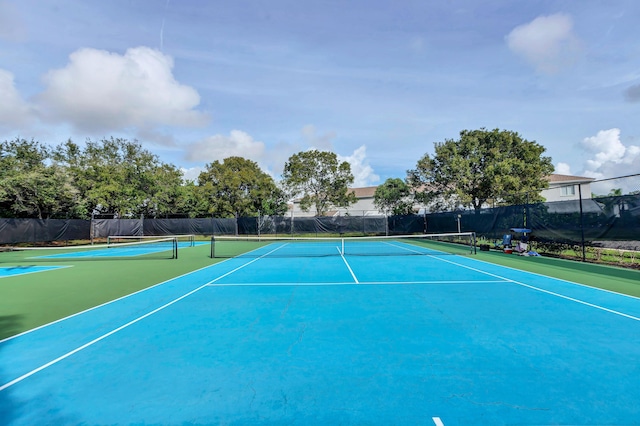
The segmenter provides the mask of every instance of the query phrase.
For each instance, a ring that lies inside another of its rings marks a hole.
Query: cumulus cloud
[[[228,157],[235,156],[243,157],[259,163],[263,160],[265,152],[265,143],[254,140],[252,136],[240,130],[232,130],[228,136],[218,134],[204,139],[188,147],[186,158],[191,161],[203,161],[209,163],[217,160],[221,161]]]
[[[206,168],[199,166],[195,166],[197,167],[185,168],[180,168],[181,173],[182,171],[183,179],[186,181],[192,181],[197,183],[200,173],[204,171],[205,169]]]
[[[349,156],[338,156],[339,161],[346,161],[350,164],[352,173],[354,176],[354,180],[353,187],[363,187],[370,186],[380,181],[380,176],[375,174],[373,168],[370,166],[366,157],[366,146],[363,145],[358,148]]]
[[[640,84],[639,84],[628,87],[624,92],[625,98],[628,102],[640,102]]]
[[[506,43],[513,52],[522,57],[540,72],[545,73],[555,73],[573,64],[578,58],[582,50],[582,43],[573,32],[573,23],[570,16],[561,13],[548,16],[541,16],[526,24],[521,25],[513,29],[506,37]]]
[[[46,89],[38,98],[43,117],[54,122],[66,122],[83,131],[97,131],[126,129],[131,127],[148,128],[159,126],[198,126],[207,123],[207,115],[195,109],[201,100],[196,90],[176,81],[172,72],[174,64],[172,58],[157,50],[145,47],[129,48],[124,55],[88,48],[78,50],[71,54],[69,62],[64,68],[50,71],[44,78]]]
[[[571,168],[569,164],[561,162],[557,163],[559,164],[556,164],[554,173],[558,174],[567,175],[572,175]]]
[[[337,154],[339,161],[346,161],[350,164],[352,173],[354,177],[353,187],[360,187],[369,186],[379,181],[379,176],[375,174],[373,168],[370,166],[366,157],[366,146],[363,145],[358,148],[350,155],[345,156]],[[337,136],[336,132],[331,131],[324,133],[319,133],[315,126],[311,125],[307,125],[301,130],[304,138],[304,145],[309,149],[314,149],[328,151],[335,151],[333,147],[333,141]],[[296,152],[292,151],[289,156]]]
[[[584,169],[584,175],[598,179],[614,177],[630,174],[640,173],[640,147],[632,145],[626,146],[620,139],[620,129],[612,128],[612,129],[599,131],[595,136],[587,137],[582,141],[581,146],[586,152],[590,154],[591,158],[586,161]]]
[[[22,125],[30,121],[32,117],[32,110],[28,103],[23,99],[16,88],[13,74],[7,71],[0,69],[0,127]]]

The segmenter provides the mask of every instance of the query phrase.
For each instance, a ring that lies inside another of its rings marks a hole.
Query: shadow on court
[[[0,315],[0,341],[17,333],[21,329],[22,321],[22,315]]]

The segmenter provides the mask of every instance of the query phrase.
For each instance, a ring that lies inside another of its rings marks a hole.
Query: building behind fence
[[[131,219],[97,219],[88,220],[68,219],[0,219],[0,244],[33,243],[55,241],[84,240],[104,238],[110,235],[169,235],[184,234],[207,235],[271,235],[275,236],[298,235],[381,235],[459,232],[476,232],[477,236],[489,240],[498,240],[512,228],[530,228],[532,240],[540,242],[585,246],[609,246],[640,251],[640,174],[619,178],[594,181],[589,185],[592,193],[584,194],[578,183],[573,190],[564,191],[568,194],[578,193],[577,199],[539,203],[491,207],[478,210],[464,210],[401,216],[374,216],[353,211],[349,214],[329,217],[300,217],[290,216],[266,217],[156,219],[149,218]]]

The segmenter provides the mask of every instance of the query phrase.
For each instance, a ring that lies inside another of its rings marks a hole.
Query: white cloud
[[[540,72],[545,73],[554,73],[574,63],[579,56],[582,50],[581,42],[573,32],[573,23],[570,16],[560,13],[548,16],[541,16],[526,24],[521,25],[513,29],[506,37],[507,46],[515,53],[521,56]]]
[[[620,139],[620,129],[612,128],[612,129],[599,131],[595,136],[587,137],[582,141],[581,146],[586,152],[590,154],[591,158],[586,161],[584,168],[584,175],[595,178],[607,178],[620,176],[631,174],[640,173],[640,147],[632,145],[625,146]]]
[[[339,161],[347,161],[351,167],[351,171],[354,176],[354,180],[353,187],[361,187],[370,186],[380,180],[379,176],[375,174],[373,169],[369,164],[366,158],[366,146],[362,145],[347,156],[337,155]],[[323,151],[335,151],[333,147],[333,141],[337,136],[336,132],[331,131],[321,134],[319,134],[315,126],[311,125],[306,125],[302,130],[304,142],[308,149],[315,149]],[[292,150],[286,159],[295,152]],[[288,149],[294,146],[287,145]]]
[[[196,166],[197,167],[185,168],[179,168],[182,173],[184,181],[189,181],[187,180],[193,181],[197,183],[198,178],[201,172],[202,172],[206,169],[204,167]]]
[[[11,126],[13,127],[22,125],[28,122],[32,119],[32,109],[23,99],[15,86],[14,77],[10,72],[0,69],[0,127],[5,126]]]
[[[265,152],[265,143],[254,140],[252,136],[240,130],[232,130],[228,136],[218,134],[204,139],[188,147],[186,159],[192,161],[200,161],[209,163],[217,160],[220,161],[232,156],[237,156],[252,160],[258,163],[262,162]]]
[[[568,175],[572,175],[571,168],[569,164],[561,162],[560,162],[555,166],[555,171],[553,172],[557,174]]]
[[[370,186],[380,181],[380,176],[375,174],[373,168],[368,163],[366,156],[366,146],[363,145],[358,148],[349,156],[344,156],[338,155],[339,161],[346,161],[350,164],[352,173],[354,176],[354,180],[353,187],[363,187]]]
[[[159,51],[145,47],[129,48],[124,55],[88,48],[78,50],[71,54],[69,63],[64,68],[50,71],[44,78],[46,89],[38,98],[45,118],[54,121],[68,122],[78,129],[93,131],[106,130],[110,131],[132,127],[147,128],[166,125],[175,126],[198,126],[207,123],[206,115],[195,109],[200,101],[200,96],[194,88],[178,83],[173,76],[173,59]]]

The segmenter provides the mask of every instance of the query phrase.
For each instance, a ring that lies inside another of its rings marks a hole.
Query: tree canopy
[[[95,214],[106,214],[121,217],[214,216],[221,217],[266,215],[283,215],[287,210],[286,200],[296,197],[305,212],[314,207],[316,215],[323,215],[333,208],[347,208],[358,199],[349,187],[354,181],[350,163],[338,160],[336,153],[317,150],[304,151],[291,156],[285,164],[281,182],[277,183],[254,162],[240,157],[231,157],[208,164],[195,182],[184,182],[181,170],[171,164],[164,163],[137,142],[113,137],[96,141],[88,140],[81,145],[69,140],[55,147],[50,147],[37,141],[20,139],[0,143],[0,216],[10,217],[61,218],[88,218]],[[546,148],[511,131],[478,129],[461,131],[459,139],[435,143],[434,155],[425,154],[409,172],[405,182],[398,178],[390,178],[377,188],[374,198],[375,206],[388,214],[411,214],[416,200],[435,210],[465,207],[480,208],[487,203],[520,203],[541,201],[540,190],[549,186],[546,178],[553,170],[550,158],[543,155]]]
[[[548,187],[548,183],[544,178],[554,171],[551,158],[542,155],[547,149],[533,141],[524,140],[517,132],[502,130],[487,130],[483,128],[478,130],[462,130],[458,140],[448,139],[443,142],[435,143],[435,153],[433,157],[426,153],[417,163],[416,168],[408,171],[409,181],[415,188],[421,187],[420,199],[437,210],[454,207],[472,207],[478,211],[488,200],[509,203],[518,203],[529,201],[542,201],[539,190]]]
[[[325,214],[332,206],[347,207],[356,201],[355,194],[347,189],[354,179],[349,162],[339,162],[336,154],[332,152],[315,150],[309,150],[292,155],[285,164],[283,175],[283,185],[292,197],[300,197],[300,205],[303,211],[307,211],[314,205],[318,216]]]
[[[71,178],[65,169],[54,165],[46,165],[47,160],[51,157],[49,149],[39,142],[20,139],[0,143],[0,212],[2,216],[13,217],[35,217],[40,219],[50,217],[74,217],[82,212],[83,208],[76,203],[78,192],[73,186]]]
[[[175,210],[180,201],[182,180],[182,173],[175,166],[162,163],[157,156],[142,148],[141,144],[123,139],[110,138],[95,142],[88,139],[83,148],[70,140],[57,147],[53,157],[56,165],[63,166],[68,172],[86,210],[84,214],[89,215],[93,213],[112,214],[122,217],[136,217],[140,215],[151,217],[166,215]]]
[[[388,178],[384,183],[376,188],[374,195],[374,205],[386,214],[401,215],[409,214],[413,213],[413,208],[414,202],[411,187],[400,178]]]
[[[283,191],[278,188],[271,176],[262,171],[255,162],[238,156],[226,158],[222,162],[216,161],[206,166],[206,170],[199,175],[198,182],[200,190],[208,201],[209,209],[208,213],[218,217],[249,216],[283,214],[286,210],[286,203]]]

